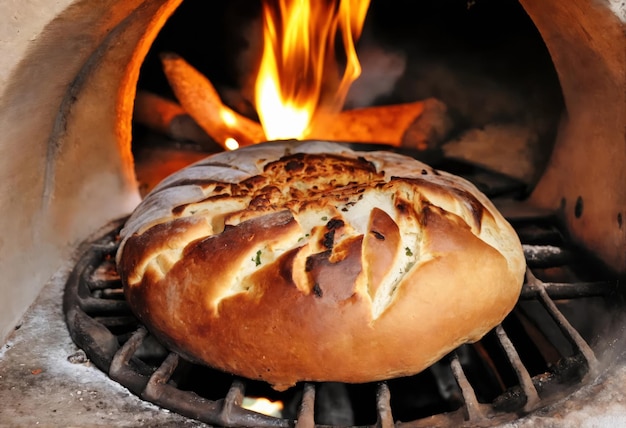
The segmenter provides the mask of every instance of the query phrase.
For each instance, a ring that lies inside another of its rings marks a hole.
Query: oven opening
[[[385,2],[373,0],[370,4],[355,50],[362,70],[359,78],[350,85],[341,107],[343,114],[334,114],[332,120],[313,127],[304,138],[358,143],[385,144],[391,149],[410,151],[430,162],[434,159],[445,158],[503,174],[521,183],[528,194],[541,175],[551,154],[564,106],[559,81],[548,51],[533,22],[517,1],[445,2]],[[180,5],[157,36],[142,65],[137,88],[133,126],[133,151],[142,193],[155,184],[154,169],[143,165],[176,147],[175,154],[170,154],[173,169],[179,167],[186,152],[190,163],[204,154],[226,149],[226,140],[236,141],[239,135],[223,133],[209,116],[218,116],[221,104],[247,120],[260,121],[254,91],[263,44],[262,2],[224,2],[210,3],[187,0]],[[217,91],[217,100],[201,82],[191,88],[178,89],[183,81],[193,81],[192,73],[199,73]],[[346,60],[338,48],[335,57],[344,68]],[[174,60],[162,58],[172,53],[184,65],[174,65]],[[372,123],[365,132],[359,123]],[[165,74],[164,67],[177,69]]]

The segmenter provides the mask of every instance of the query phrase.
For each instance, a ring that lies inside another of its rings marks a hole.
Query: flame
[[[248,397],[244,397],[242,404],[243,408],[257,412],[265,415],[277,417],[281,417],[284,406],[281,401],[272,401],[266,398],[261,397],[259,398]]]
[[[350,85],[360,75],[361,69],[356,53],[355,44],[360,36],[370,0],[265,0],[263,4],[264,32],[264,47],[255,85],[255,99],[257,111],[266,136],[269,140],[294,138],[301,139],[305,137],[317,115],[339,111],[343,105]],[[346,62],[341,79],[335,53],[338,31],[341,36]]]
[[[232,133],[232,129],[236,129],[238,122],[236,117],[232,111],[222,108],[220,112],[220,118]],[[237,150],[240,146],[239,142],[233,137],[226,137],[223,143],[224,147],[228,150]]]
[[[235,150],[239,148],[240,146],[239,142],[235,139],[231,137],[229,137],[224,141],[224,145],[227,150]]]

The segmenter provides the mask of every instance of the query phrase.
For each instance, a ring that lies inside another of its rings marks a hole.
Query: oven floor
[[[173,413],[141,400],[113,381],[88,361],[81,361],[79,350],[71,340],[65,324],[62,308],[62,298],[65,281],[76,260],[69,260],[46,285],[13,334],[0,350],[0,427],[29,426],[67,426],[82,427],[105,426],[128,427],[146,426],[155,427],[200,427],[205,425]],[[561,402],[506,426],[512,428],[527,428],[539,426],[562,427],[609,427],[626,426],[626,363],[611,367],[610,372]],[[598,355],[601,361],[623,361],[623,346],[614,345]]]
[[[15,331],[0,351],[0,426],[67,426],[82,427],[105,426],[128,427],[198,427],[206,425],[169,412],[143,401],[110,379],[90,362],[80,362],[79,350],[72,341],[66,327],[62,309],[62,298],[65,282],[73,262],[58,272],[44,288]],[[74,363],[67,359],[72,356],[77,356],[79,361]]]

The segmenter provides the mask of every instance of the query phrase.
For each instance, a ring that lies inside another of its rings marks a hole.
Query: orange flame
[[[277,417],[282,417],[282,411],[284,407],[283,403],[280,401],[272,401],[266,398],[260,397],[262,398],[244,397],[242,404],[243,408],[257,412],[266,415]]]
[[[305,138],[317,114],[335,112],[341,109],[351,83],[360,75],[361,69],[354,45],[360,36],[370,0],[265,0],[263,6],[264,30],[264,48],[255,86],[255,98],[257,111],[266,136],[269,140],[294,138],[299,139]],[[340,79],[335,52],[338,31],[340,35],[346,59],[346,64]]]

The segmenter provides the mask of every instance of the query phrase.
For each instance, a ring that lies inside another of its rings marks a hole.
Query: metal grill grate
[[[612,280],[568,282],[541,281],[535,273],[578,262],[578,254],[555,243],[548,218],[544,218],[529,225],[518,225],[518,233],[530,241],[552,242],[526,244],[524,248],[529,268],[518,305],[509,317],[477,344],[461,347],[432,368],[439,400],[444,405],[430,406],[430,413],[408,411],[399,404],[423,386],[419,377],[377,383],[364,390],[374,396],[363,400],[375,407],[363,413],[375,413],[371,421],[350,421],[355,424],[381,427],[400,426],[481,426],[509,421],[565,396],[594,376],[598,370],[598,363],[592,349],[564,315],[555,301],[608,296],[617,289],[617,282]],[[68,280],[64,300],[66,318],[73,339],[97,366],[115,380],[143,399],[186,416],[214,425],[225,426],[282,427],[312,427],[326,425],[317,410],[317,402],[325,384],[305,383],[294,388],[289,397],[278,397],[296,403],[293,416],[280,418],[264,415],[241,407],[247,390],[257,388],[260,382],[247,380],[205,369],[200,393],[186,386],[185,373],[193,372],[194,365],[160,347],[132,314],[123,297],[121,282],[115,270],[114,257],[117,247],[118,227],[88,247]],[[538,304],[557,327],[548,335],[543,330],[542,321],[534,321],[523,306],[528,302]],[[229,385],[219,398],[204,392],[211,387],[215,376],[218,380],[215,389],[220,390],[225,381]],[[543,362],[537,370],[529,352],[532,347]],[[493,380],[483,386],[482,373]],[[360,413],[359,398],[356,403],[353,412]],[[546,223],[550,226],[537,228],[536,223]],[[570,348],[564,347],[559,341],[569,343]],[[554,340],[555,330],[561,336]],[[476,375],[476,364],[482,367]],[[474,353],[478,358],[467,358]]]

